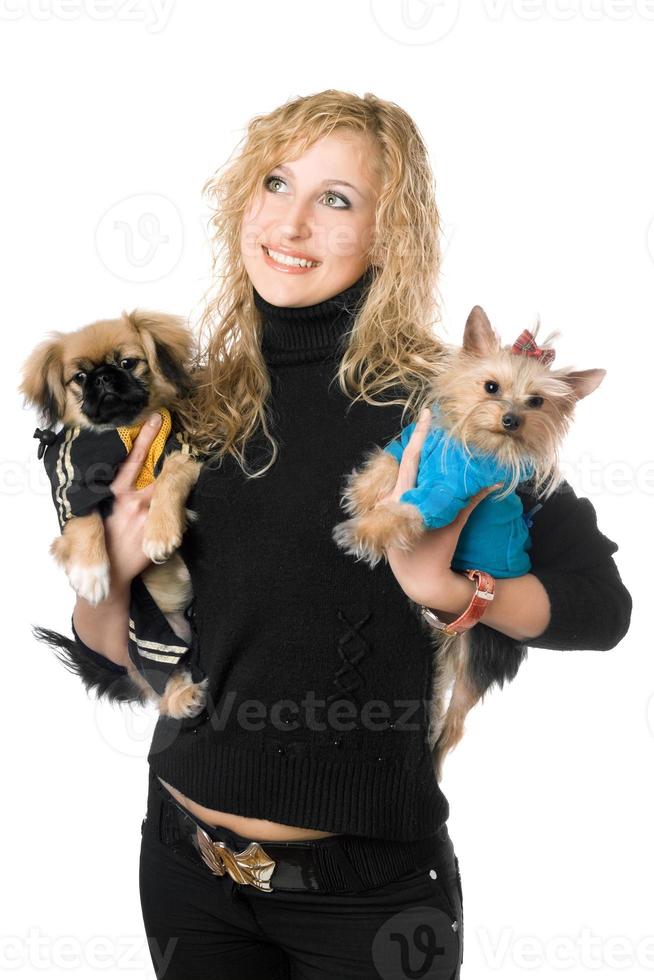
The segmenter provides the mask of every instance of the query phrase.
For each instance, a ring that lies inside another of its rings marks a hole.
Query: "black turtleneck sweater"
[[[182,722],[159,718],[147,758],[154,772],[197,802],[215,809],[307,828],[406,840],[432,834],[449,816],[448,802],[436,782],[426,738],[433,666],[430,630],[383,561],[375,569],[344,554],[332,541],[332,527],[346,516],[339,504],[345,478],[373,445],[383,445],[400,434],[401,405],[351,404],[333,379],[348,326],[367,281],[366,277],[330,300],[305,308],[277,308],[253,293],[264,322],[262,348],[271,379],[270,416],[280,455],[264,476],[249,480],[230,456],[217,469],[205,466],[187,504],[200,516],[187,532],[180,550],[193,578],[195,640],[190,658],[195,678],[209,677],[209,704],[198,718]],[[532,570],[548,591],[552,608],[550,625],[530,646],[554,649],[609,649],[617,644],[628,628],[632,602],[611,556],[618,547],[598,530],[593,506],[565,484],[532,515]],[[163,652],[181,645],[137,578],[131,589],[135,636]],[[256,470],[266,461],[267,440],[254,441],[249,463]],[[155,665],[161,690],[178,653]],[[136,642],[130,639],[130,656],[142,666]],[[522,487],[525,511],[536,503]],[[153,660],[148,659],[148,680],[153,681]]]

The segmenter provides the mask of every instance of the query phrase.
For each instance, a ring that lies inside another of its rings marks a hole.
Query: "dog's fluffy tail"
[[[81,680],[89,694],[95,694],[96,698],[121,703],[128,701],[135,701],[144,705],[148,699],[145,690],[139,687],[129,673],[118,673],[93,661],[80,648],[76,641],[45,627],[33,626],[32,632],[36,639],[49,645],[61,663],[71,672],[77,675]]]

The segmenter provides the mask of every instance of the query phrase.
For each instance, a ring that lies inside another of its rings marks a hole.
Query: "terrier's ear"
[[[58,331],[52,331],[48,338],[37,345],[25,361],[22,368],[22,380],[17,390],[24,396],[25,404],[31,404],[38,408],[44,421],[46,427],[51,427],[64,416],[66,397],[62,374],[63,368],[63,354],[66,335]]]
[[[480,306],[476,305],[472,309],[467,319],[464,331],[463,342],[463,349],[470,354],[481,357],[485,357],[500,350],[501,346],[500,339],[493,329],[485,312]]]
[[[580,400],[593,392],[601,383],[607,372],[603,369],[590,369],[582,371],[572,371],[560,376],[562,380],[572,387],[574,395],[576,401]]]
[[[123,311],[123,315],[137,331],[146,353],[150,369],[171,384],[181,398],[188,397],[192,387],[189,366],[193,338],[182,317],[160,312],[135,309],[129,314]]]

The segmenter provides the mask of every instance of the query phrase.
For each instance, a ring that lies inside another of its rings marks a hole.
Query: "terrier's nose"
[[[521,420],[520,416],[510,413],[506,413],[502,418],[502,423],[504,428],[511,431],[514,431],[518,429],[521,423]]]

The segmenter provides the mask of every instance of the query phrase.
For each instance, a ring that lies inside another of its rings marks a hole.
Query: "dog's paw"
[[[341,499],[342,508],[351,517],[359,517],[374,509],[379,500],[392,492],[396,484],[399,465],[393,456],[377,447],[366,454],[366,460],[362,467],[351,472],[347,479]]]
[[[178,719],[194,717],[200,713],[205,706],[208,683],[208,677],[196,684],[192,681],[190,672],[186,670],[181,670],[172,676],[168,682],[160,704],[160,713]]]
[[[162,562],[169,558],[177,549],[180,545],[182,540],[181,535],[176,535],[166,539],[149,539],[144,536],[143,543],[143,549],[145,554],[151,561],[158,562]]]
[[[75,592],[94,606],[108,597],[110,589],[110,567],[107,563],[97,566],[85,566],[78,564],[71,565],[66,569],[69,581]]]
[[[184,529],[182,523],[177,517],[162,510],[152,513],[152,507],[144,529],[142,546],[144,553],[151,561],[162,562],[171,556],[179,547],[181,543]]]
[[[367,538],[364,530],[361,525],[361,518],[353,518],[335,526],[332,531],[332,537],[337,546],[347,554],[354,556],[358,560],[363,560],[373,569],[383,557],[383,552],[371,539]]]
[[[424,529],[423,521],[419,510],[413,505],[390,501],[377,505],[374,509],[359,517],[351,519],[335,526],[332,532],[334,542],[347,553],[364,560],[373,568],[390,547],[397,547],[403,550],[409,550],[414,546]]]

